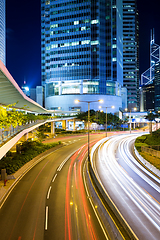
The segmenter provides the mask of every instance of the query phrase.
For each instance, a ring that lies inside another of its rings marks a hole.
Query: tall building
[[[159,95],[160,89],[160,75],[159,71],[160,55],[160,47],[159,45],[155,43],[155,37],[154,30],[155,29],[151,30],[150,50],[150,68],[148,68],[145,72],[141,74],[141,85],[140,89],[141,97],[141,102],[140,111],[144,111],[153,110],[157,111],[160,107],[160,93]],[[149,95],[146,94],[148,93]]]
[[[83,111],[87,111],[87,105],[81,102],[77,106],[74,102],[75,98],[81,101],[97,101],[99,98],[104,100],[104,106],[110,106],[115,105],[117,112],[121,106],[122,108],[121,88],[123,84],[123,17],[122,0],[71,0],[59,0],[55,1],[51,0],[41,0],[41,58],[42,84],[45,88],[45,107],[51,109],[60,106],[62,110],[72,110],[79,108]],[[98,109],[98,103],[92,103],[91,108]]]
[[[5,0],[0,0],[0,59],[3,63],[5,66],[6,62],[6,31],[5,16]]]
[[[154,81],[155,91],[155,97],[154,95],[155,99],[154,98],[155,106],[155,111],[160,111],[160,60],[159,62],[155,64],[155,77]]]
[[[135,107],[139,109],[139,96],[138,92],[139,88],[139,21],[137,7],[137,0],[123,0],[123,84],[127,89],[127,99],[128,109],[131,110]]]

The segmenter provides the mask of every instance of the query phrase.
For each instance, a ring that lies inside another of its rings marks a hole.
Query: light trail
[[[66,193],[65,216],[65,240],[78,239],[83,239],[98,240],[99,238],[96,232],[93,221],[91,217],[91,216],[89,207],[89,202],[91,206],[93,208],[94,206],[92,202],[88,201],[88,199],[86,196],[86,192],[84,186],[83,177],[82,172],[83,174],[83,162],[86,156],[88,151],[87,144],[85,144],[79,149],[78,149],[72,157],[70,157],[71,160],[69,169],[68,171],[66,189]],[[105,231],[99,219],[95,209],[92,209],[94,213],[105,237],[106,239],[107,234],[105,234]],[[90,145],[90,146],[94,144],[95,142],[94,140]]]
[[[158,201],[151,197],[147,190],[142,188],[130,175],[130,172],[124,170],[119,163],[119,159],[125,162],[130,169],[129,171],[133,171],[134,173],[148,184],[147,187],[152,188],[158,192],[159,192],[159,182],[151,173],[147,174],[149,172],[145,169],[143,172],[143,167],[139,168],[129,150],[130,142],[132,142],[138,135],[131,136],[122,135],[120,136],[115,136],[111,138],[106,138],[109,141],[103,140],[96,144],[93,150],[91,155],[92,157],[91,161],[97,178],[107,192],[113,196],[112,199],[121,209],[122,214],[128,217],[127,211],[130,211],[130,214],[141,224],[138,226],[143,226],[148,235],[146,239],[154,239],[153,233],[154,232],[155,236],[160,229],[160,216],[159,212],[160,206]],[[147,224],[152,226],[152,231],[150,231],[148,227],[145,226],[144,221],[144,215],[149,221]],[[94,152],[98,147],[98,159],[94,160]],[[132,219],[125,219],[132,223]],[[111,187],[111,185],[114,186],[114,193]],[[135,205],[139,210],[135,211]],[[121,206],[126,205],[126,209]],[[126,213],[122,212],[126,210]]]

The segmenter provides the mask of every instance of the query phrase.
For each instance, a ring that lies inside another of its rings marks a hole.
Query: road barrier
[[[156,150],[152,148],[156,146],[144,147],[146,146],[141,146],[141,151],[144,152],[151,154],[153,156],[160,158],[160,150],[157,151],[157,150]],[[157,149],[159,149],[160,146],[157,146]]]

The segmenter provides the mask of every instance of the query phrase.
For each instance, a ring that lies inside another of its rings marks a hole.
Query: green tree
[[[156,116],[156,114],[152,112],[148,112],[146,117],[145,118],[149,120],[149,131],[152,137],[152,121],[155,120]]]

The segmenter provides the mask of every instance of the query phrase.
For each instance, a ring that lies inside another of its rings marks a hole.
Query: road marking
[[[45,226],[45,230],[47,230],[48,226],[48,206],[46,206],[46,217]]]
[[[83,176],[84,184],[88,197],[89,200],[93,210],[95,214],[95,216],[96,216],[101,228],[106,239],[109,240],[109,239],[106,233],[105,228],[104,228],[102,223],[97,213],[95,208],[96,208],[92,202],[92,201],[89,196],[89,193],[85,177],[84,170],[86,163],[86,161],[83,167]]]
[[[54,182],[57,176],[57,175],[56,173],[52,181],[53,182]]]
[[[48,191],[47,198],[48,200],[49,198],[51,189],[51,185]]]

